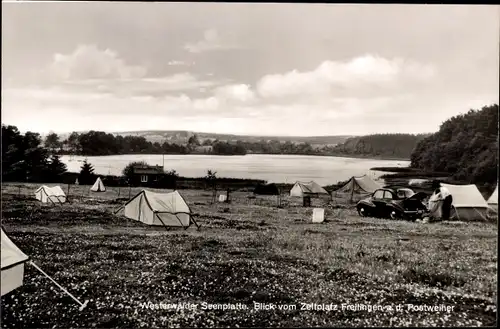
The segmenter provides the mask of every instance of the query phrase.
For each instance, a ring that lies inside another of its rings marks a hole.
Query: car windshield
[[[415,194],[411,189],[398,189],[397,192],[398,197],[401,198],[408,198]]]

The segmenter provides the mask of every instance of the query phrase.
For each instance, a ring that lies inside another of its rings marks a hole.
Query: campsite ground
[[[194,212],[202,229],[171,230],[149,227],[111,213],[123,203],[115,189],[88,195],[89,186],[79,186],[71,192],[70,202],[60,206],[42,205],[32,198],[35,186],[26,184],[19,188],[14,185],[2,185],[2,225],[11,239],[43,269],[78,298],[89,301],[88,307],[79,313],[77,305],[31,266],[26,264],[24,285],[2,299],[2,327],[195,327],[390,326],[496,326],[497,244],[497,226],[489,223],[446,223],[424,224],[358,217],[351,207],[339,205],[326,207],[326,223],[310,224],[311,211],[288,199],[284,208],[277,208],[275,197],[248,198],[248,192],[233,192],[231,204],[210,204],[211,192],[198,190],[180,190]],[[167,310],[142,308],[141,303],[199,303],[195,310]],[[202,302],[214,304],[239,303],[247,305],[247,310],[202,310]],[[253,302],[281,305],[296,305],[296,310],[255,310]],[[330,304],[339,305],[337,310],[301,310],[302,303]],[[374,311],[342,309],[342,304],[355,306],[360,304],[395,308]],[[450,312],[409,309],[408,304],[419,306],[455,306]],[[121,197],[128,198],[129,189],[120,191]]]

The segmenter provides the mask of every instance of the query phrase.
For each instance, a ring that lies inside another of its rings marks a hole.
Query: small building
[[[158,187],[166,175],[162,166],[139,165],[141,166],[134,166],[133,169],[132,181],[129,183],[133,186],[152,187]]]

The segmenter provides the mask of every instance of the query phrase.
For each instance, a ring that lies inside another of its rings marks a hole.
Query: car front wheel
[[[365,207],[363,206],[359,207],[358,208],[358,214],[362,217],[367,217],[368,215],[368,213]]]
[[[392,210],[390,213],[390,218],[393,220],[398,220],[402,219],[402,218],[401,214],[397,211],[396,210]]]

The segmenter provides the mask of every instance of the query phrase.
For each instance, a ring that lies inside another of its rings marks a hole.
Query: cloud
[[[110,49],[101,50],[95,45],[79,45],[72,53],[66,55],[57,53],[53,56],[53,60],[48,70],[49,75],[54,79],[59,80],[101,79],[107,78],[118,79],[123,79],[140,78],[146,75],[147,71],[146,67],[127,65],[124,60],[120,58],[116,52]]]
[[[246,85],[232,85],[214,89],[204,97],[195,97],[184,94],[156,97],[141,95],[123,97],[112,93],[101,93],[85,91],[76,92],[64,86],[48,88],[5,88],[2,94],[2,120],[6,123],[16,125],[23,131],[28,130],[43,132],[52,130],[57,132],[90,129],[106,131],[163,129],[180,129],[210,131],[222,133],[233,133],[271,135],[305,135],[366,134],[380,132],[422,132],[436,130],[442,121],[460,112],[467,112],[469,106],[483,105],[494,101],[498,102],[498,96],[486,95],[456,95],[452,101],[443,99],[436,103],[436,96],[421,94],[388,97],[384,96],[367,98],[345,97],[326,99],[316,102],[305,99],[300,102],[278,103],[244,97],[250,88]]]
[[[215,29],[210,29],[205,31],[204,30],[203,39],[197,42],[193,43],[187,43],[184,47],[185,50],[192,53],[198,53],[210,51],[219,50],[231,49],[240,48],[236,45],[223,40]]]
[[[314,71],[300,72],[295,70],[282,74],[265,75],[257,83],[257,92],[264,97],[281,97],[297,95],[337,95],[354,90],[358,94],[363,91],[369,92],[374,90],[389,89],[397,88],[401,83],[426,81],[433,77],[435,73],[432,67],[413,62],[397,59],[390,60],[376,56],[366,55],[343,62],[335,61],[323,61]]]
[[[174,129],[200,130],[233,133],[275,135],[367,134],[381,132],[428,132],[436,129],[442,121],[477,104],[498,102],[498,94],[473,92],[455,94],[453,98],[442,98],[446,90],[433,67],[425,64],[401,59],[389,59],[368,55],[345,61],[322,61],[314,70],[301,72],[294,70],[281,74],[264,75],[253,85],[227,80],[209,80],[205,74],[198,76],[188,72],[157,78],[106,78],[71,80],[56,84],[50,88],[44,87],[4,88],[2,113],[4,122],[40,132],[52,130],[85,130],[89,129],[109,131],[117,130]]]
[[[184,92],[198,90],[202,88],[209,88],[227,84],[230,80],[214,80],[202,79],[188,72],[168,76],[155,78],[123,79],[92,79],[73,81],[67,81],[62,84],[71,91],[77,91],[100,92],[111,93],[124,96],[145,95],[159,97],[171,94],[175,92]]]
[[[195,65],[195,62],[188,62],[176,60],[171,60],[173,61],[169,61],[168,64],[170,66],[191,66]]]
[[[248,84],[236,84],[230,85],[223,86],[216,88],[214,92],[217,97],[227,100],[232,100],[242,102],[250,102],[256,100],[256,96],[254,92]]]

